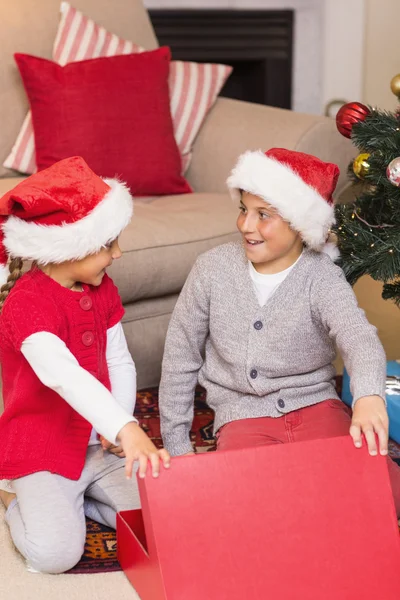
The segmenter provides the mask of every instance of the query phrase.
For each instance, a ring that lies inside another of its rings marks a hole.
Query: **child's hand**
[[[376,439],[375,434],[378,436],[381,456],[388,454],[388,428],[389,422],[385,404],[383,400],[380,396],[365,396],[357,400],[354,406],[353,412],[352,423],[350,429],[350,435],[352,436],[355,446],[359,448],[362,446],[362,433],[365,437],[370,455],[377,455]]]
[[[112,444],[102,436],[100,435],[99,437],[103,450],[106,450],[115,455],[121,458],[125,458],[125,454],[121,445],[116,446]]]
[[[126,475],[129,480],[132,477],[133,465],[135,461],[139,461],[139,477],[145,478],[149,459],[151,464],[153,477],[158,477],[160,468],[160,458],[164,465],[168,469],[170,465],[170,456],[166,449],[158,450],[154,445],[146,434],[137,423],[129,422],[121,429],[117,437],[121,442],[122,448],[126,457]]]

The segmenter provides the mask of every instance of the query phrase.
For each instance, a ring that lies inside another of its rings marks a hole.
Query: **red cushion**
[[[16,59],[31,106],[35,137],[37,166],[39,170],[46,168],[59,160],[75,155],[81,155],[93,170],[102,177],[119,177],[127,183],[134,195],[143,196],[188,193],[192,191],[188,183],[181,175],[181,159],[174,135],[170,107],[168,81],[170,57],[170,51],[166,47],[150,52],[94,59],[68,64],[62,67],[51,61],[24,54],[14,54]]]

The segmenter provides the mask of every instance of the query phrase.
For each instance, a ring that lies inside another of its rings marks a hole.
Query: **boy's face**
[[[303,245],[300,235],[289,226],[282,218],[275,209],[258,196],[246,192],[242,192],[237,223],[238,229],[242,235],[246,255],[259,273],[277,273],[291,266],[301,254]]]
[[[97,253],[89,256],[79,261],[72,262],[73,280],[93,286],[99,286],[101,283],[107,267],[108,267],[112,264],[113,260],[120,258],[122,255],[117,239],[111,242]]]

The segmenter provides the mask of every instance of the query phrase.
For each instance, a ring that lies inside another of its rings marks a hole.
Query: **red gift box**
[[[117,520],[118,558],[127,576],[143,600],[283,600],[397,600],[400,596],[400,539],[385,457],[370,457],[365,447],[356,451],[349,436],[298,443],[212,453],[173,459],[169,472],[163,469],[158,480],[148,476],[139,482],[143,510],[121,512]]]

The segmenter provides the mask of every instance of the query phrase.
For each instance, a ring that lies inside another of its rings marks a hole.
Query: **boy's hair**
[[[0,313],[6,300],[6,299],[11,290],[17,281],[22,275],[23,261],[21,258],[14,258],[10,261],[9,268],[9,274],[6,283],[1,287],[0,292]]]

